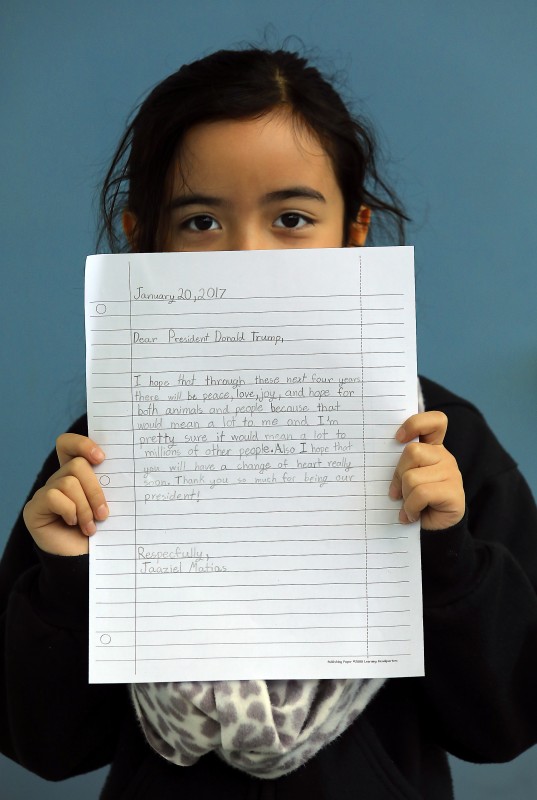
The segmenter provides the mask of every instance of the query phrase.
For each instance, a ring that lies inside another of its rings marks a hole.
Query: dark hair
[[[102,188],[100,202],[102,221],[99,244],[106,238],[112,252],[128,250],[128,245],[121,229],[121,213],[128,208],[136,217],[136,249],[142,253],[157,250],[158,231],[162,222],[162,208],[170,167],[187,131],[194,125],[210,121],[259,117],[277,107],[287,106],[296,118],[314,132],[331,159],[336,177],[344,199],[345,228],[355,219],[361,204],[373,210],[373,228],[395,232],[396,243],[404,243],[404,222],[408,219],[394,192],[378,174],[376,162],[377,147],[373,133],[365,121],[353,118],[336,90],[307,60],[296,53],[281,49],[269,50],[252,48],[243,50],[222,50],[182,67],[156,86],[147,97],[130,123],[115,153]]]

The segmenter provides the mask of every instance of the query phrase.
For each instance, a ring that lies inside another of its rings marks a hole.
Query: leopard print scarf
[[[384,682],[380,679],[349,680],[343,679],[311,680],[264,680],[132,684],[131,689],[133,702],[146,739],[155,751],[168,760],[180,766],[190,766],[206,753],[213,750],[230,765],[259,778],[276,778],[298,768],[343,732],[362,711]]]

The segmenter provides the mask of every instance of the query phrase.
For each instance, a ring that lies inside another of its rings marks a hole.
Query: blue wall
[[[4,455],[3,502],[6,536],[34,476],[55,438],[84,407],[83,271],[85,256],[94,250],[93,193],[130,109],[145,90],[184,62],[218,48],[261,39],[270,24],[269,44],[279,44],[289,33],[299,35],[307,47],[319,48],[321,66],[346,72],[347,91],[378,124],[390,156],[390,172],[414,221],[409,236],[417,255],[419,361],[421,371],[476,402],[537,491],[537,319],[534,306],[537,295],[537,158],[537,105],[535,101],[537,6],[533,0],[451,0],[273,0],[265,4],[244,0],[90,0],[3,0],[0,12],[0,68],[2,119],[0,125],[1,195],[1,418]],[[474,767],[453,762],[460,800],[526,799],[537,795],[537,752],[533,750],[508,766]],[[103,773],[51,787],[4,759],[0,761],[2,798],[95,798]]]

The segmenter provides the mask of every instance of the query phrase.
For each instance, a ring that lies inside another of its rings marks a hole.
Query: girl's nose
[[[242,226],[229,234],[226,250],[259,250],[271,248],[271,243],[266,235],[263,235],[263,231],[255,225]]]

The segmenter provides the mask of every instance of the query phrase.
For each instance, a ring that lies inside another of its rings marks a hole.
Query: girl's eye
[[[313,224],[313,220],[306,216],[296,212],[287,212],[280,215],[274,222],[275,227],[290,229],[299,229]]]
[[[207,214],[200,214],[185,220],[182,225],[186,230],[198,232],[202,232],[220,229],[220,225],[215,218]]]

